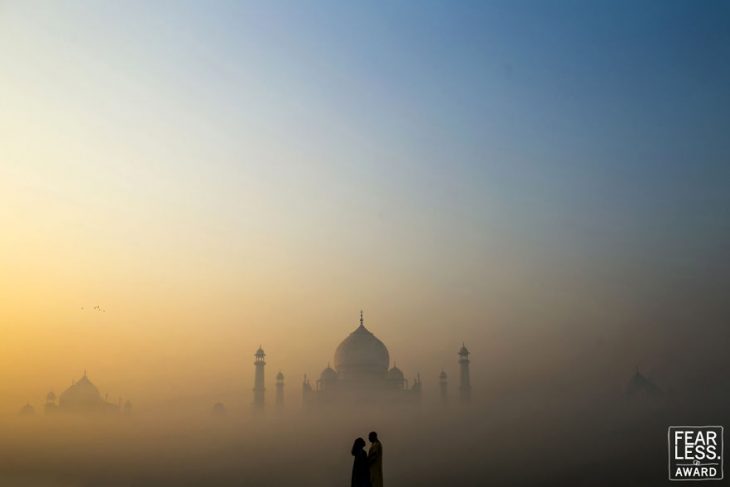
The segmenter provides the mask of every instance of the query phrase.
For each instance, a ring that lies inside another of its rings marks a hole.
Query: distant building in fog
[[[410,382],[394,362],[391,368],[389,351],[382,341],[365,327],[363,314],[361,310],[359,326],[343,340],[335,350],[333,367],[328,363],[315,382],[305,374],[302,384],[302,402],[305,407],[310,408],[315,406],[346,401],[355,401],[359,403],[386,403],[391,404],[416,403],[420,401],[422,389],[420,373]],[[263,409],[265,402],[264,350],[260,346],[255,355],[254,396],[254,409]],[[459,351],[460,381],[459,393],[463,402],[470,401],[471,391],[469,371],[469,351],[463,345]],[[281,407],[284,402],[284,376],[280,371],[276,377],[276,406]],[[439,377],[439,383],[441,400],[446,403],[448,396],[446,371],[442,371]]]
[[[469,402],[471,398],[470,372],[469,367],[470,362],[468,350],[463,343],[462,346],[458,354],[459,355],[460,375],[460,382],[459,391],[461,402]]]
[[[118,413],[123,412],[127,414],[131,413],[131,404],[128,400],[123,404],[120,397],[119,404],[113,404],[102,397],[97,387],[88,378],[85,370],[82,378],[77,381],[73,381],[71,386],[61,393],[56,403],[56,396],[52,391],[47,394],[44,408],[45,414],[62,413],[87,414],[108,413]]]
[[[254,366],[255,366],[254,389],[254,400],[253,404],[256,409],[262,409],[265,404],[265,377],[264,373],[266,364],[264,360],[265,354],[261,346],[254,355],[255,359]]]
[[[30,403],[26,403],[20,410],[18,414],[20,416],[31,416],[35,415],[35,410],[31,404]]]
[[[284,403],[284,377],[283,372],[279,371],[276,377],[276,404],[278,407],[282,407]]]
[[[439,376],[440,397],[443,404],[447,404],[448,400],[448,391],[447,376],[446,371],[442,370]]]

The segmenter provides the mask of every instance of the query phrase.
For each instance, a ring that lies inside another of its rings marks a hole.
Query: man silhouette
[[[368,460],[370,471],[370,480],[373,487],[383,487],[382,458],[382,445],[375,431],[369,433],[368,438],[371,443],[371,445],[368,451]]]

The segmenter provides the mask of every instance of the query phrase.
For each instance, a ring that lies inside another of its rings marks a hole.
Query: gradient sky
[[[666,336],[685,336],[700,317],[709,327],[726,326],[730,206],[730,5],[726,2],[362,2],[4,2],[0,3],[0,389],[2,411],[62,388],[86,368],[103,390],[135,397],[154,389],[159,399],[189,392],[191,381],[211,394],[250,389],[252,352],[263,343],[271,367],[284,370],[293,385],[324,368],[338,342],[356,326],[359,308],[405,373],[435,377],[441,367],[455,373],[455,353],[463,339],[473,348],[475,364],[486,371],[514,358],[518,346],[525,375],[562,361],[567,351],[606,339],[619,346],[628,329],[643,345],[621,350],[617,376],[641,362],[661,373],[662,356],[675,349],[647,339],[669,315],[677,324]],[[477,384],[497,381],[486,372],[475,376]],[[554,348],[540,346],[550,336],[562,337]],[[90,311],[98,303],[107,313]]]

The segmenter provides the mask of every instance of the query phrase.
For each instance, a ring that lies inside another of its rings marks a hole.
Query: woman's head
[[[360,437],[358,437],[354,442],[351,452],[354,456],[355,455],[357,451],[362,450],[366,445],[366,443],[364,439]]]

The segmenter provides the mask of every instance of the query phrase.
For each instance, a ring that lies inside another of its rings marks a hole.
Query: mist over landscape
[[[31,421],[4,420],[2,479],[6,485],[212,485],[346,485],[349,473],[351,439],[376,427],[387,449],[384,467],[389,482],[398,485],[438,485],[456,476],[469,486],[503,482],[516,485],[553,485],[558,482],[573,485],[615,485],[631,478],[631,485],[660,483],[653,479],[665,473],[666,425],[687,422],[711,422],[726,418],[727,403],[709,396],[711,407],[700,407],[681,402],[665,406],[612,402],[604,397],[581,402],[561,397],[522,395],[510,400],[477,401],[469,411],[441,411],[437,410],[342,412],[311,416],[298,412],[258,420],[243,416],[219,418],[191,414],[137,415],[132,418],[35,418]],[[651,464],[653,460],[663,467],[659,473]]]
[[[436,380],[427,380],[421,403],[414,405],[335,405],[311,411],[301,407],[301,381],[294,377],[286,384],[284,408],[277,408],[269,396],[265,413],[256,413],[251,406],[252,373],[242,373],[238,391],[207,393],[192,386],[173,400],[147,403],[137,399],[131,416],[42,416],[22,417],[8,413],[1,418],[0,477],[4,485],[74,486],[79,485],[347,485],[351,460],[349,449],[352,439],[377,429],[386,448],[384,468],[388,481],[395,485],[439,485],[457,477],[466,485],[493,483],[516,485],[616,485],[630,479],[629,485],[654,485],[664,481],[667,424],[721,424],[728,418],[728,383],[721,371],[726,370],[724,334],[718,334],[716,360],[698,360],[689,368],[686,361],[661,361],[661,353],[652,356],[651,378],[664,389],[659,397],[626,394],[634,371],[622,353],[637,342],[584,341],[564,337],[540,340],[543,354],[564,356],[559,360],[545,360],[545,371],[521,370],[519,357],[535,349],[535,343],[509,342],[514,360],[475,359],[472,364],[474,384],[471,403],[460,404],[454,382],[446,405],[438,397]],[[211,404],[222,399],[227,414],[218,417],[211,414]],[[682,344],[654,343],[668,353]],[[692,343],[685,339],[685,357],[692,358]],[[704,338],[713,331],[710,327],[702,330]]]

